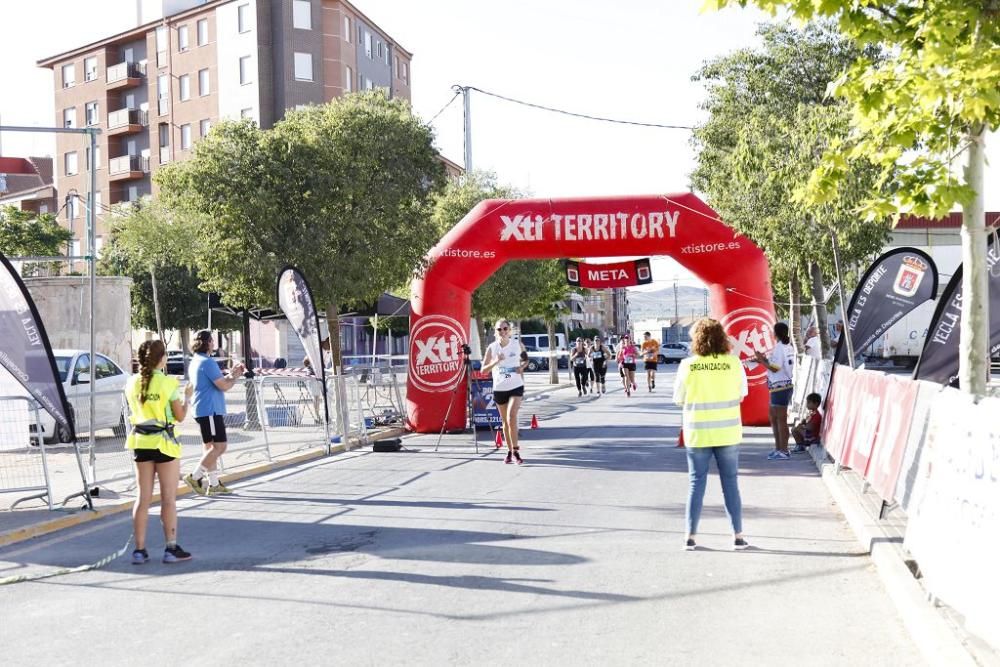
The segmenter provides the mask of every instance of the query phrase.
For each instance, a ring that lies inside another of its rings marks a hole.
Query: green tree
[[[725,221],[760,245],[768,255],[775,284],[787,286],[791,327],[796,338],[800,335],[799,315],[804,283],[811,294],[824,351],[829,348],[823,293],[824,274],[833,269],[829,237],[836,232],[846,264],[852,264],[875,254],[888,239],[888,220],[876,224],[864,223],[854,214],[863,194],[874,186],[876,173],[856,161],[851,172],[852,185],[839,199],[821,204],[801,201],[795,194],[805,186],[832,138],[848,134],[847,106],[826,97],[827,86],[863,53],[826,24],[809,24],[799,31],[783,25],[762,25],[758,32],[762,39],[761,49],[742,49],[705,64],[694,78],[705,83],[708,94],[704,107],[710,118],[695,131],[694,143],[698,151],[698,163],[691,180]]]
[[[37,215],[31,212],[23,211],[14,206],[0,207],[0,250],[6,257],[51,256],[60,256],[64,254],[65,246],[72,238],[72,232],[59,226],[53,213]],[[36,267],[32,264],[25,267],[25,273],[31,273]]]
[[[186,328],[187,319],[182,313],[195,313],[197,306],[189,301],[190,293],[185,293],[182,286],[169,281],[170,311],[166,325],[161,300],[160,281],[168,274],[174,280],[184,275],[184,265],[190,266],[192,258],[192,226],[176,216],[158,200],[145,198],[136,206],[127,205],[115,207],[109,217],[110,240],[108,249],[102,259],[102,271],[130,275],[136,281],[133,286],[133,294],[143,295],[142,288],[147,278],[152,305],[152,312],[144,312],[145,301],[141,298],[133,299],[132,324],[155,329],[161,340],[165,340],[165,328]]]
[[[842,34],[861,45],[884,45],[887,55],[877,58],[866,51],[831,86],[833,93],[848,102],[852,110],[851,133],[832,142],[810,180],[805,198],[812,203],[826,203],[837,200],[856,160],[867,161],[877,172],[876,187],[871,188],[859,209],[869,220],[909,213],[941,218],[959,205],[963,212],[963,293],[959,380],[966,392],[985,393],[989,358],[988,282],[986,272],[986,231],[984,201],[985,139],[988,131],[1000,128],[1000,2],[959,0],[881,0],[875,3],[852,0],[708,0],[707,7],[755,4],[770,12],[786,9],[802,20],[824,17],[835,20]],[[964,174],[957,174],[956,161],[965,154]]]
[[[221,122],[195,148],[192,159],[166,167],[156,175],[162,197],[181,213],[203,221],[198,227],[194,259],[205,289],[218,292],[226,303],[242,307],[273,304],[276,274],[285,263],[297,265],[308,278],[318,304],[325,307],[331,332],[339,331],[338,308],[374,301],[385,288],[405,283],[423,264],[425,255],[437,238],[430,216],[430,195],[444,183],[444,170],[433,147],[433,130],[413,115],[407,101],[388,98],[379,90],[343,96],[328,104],[291,111],[270,130],[262,130],[249,120]],[[339,335],[331,337],[335,368],[341,364]]]

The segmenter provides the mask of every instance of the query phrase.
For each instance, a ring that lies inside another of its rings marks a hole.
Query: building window
[[[312,30],[311,15],[311,4],[309,0],[293,0],[293,24],[294,28],[308,30]]]
[[[135,202],[139,200],[138,186],[132,185],[128,187],[127,196],[127,201],[131,202]]]
[[[76,195],[72,195],[68,197],[67,208],[67,216],[69,220],[74,220],[78,217],[79,211],[78,207],[79,205],[79,197]]]
[[[347,16],[343,16],[343,27],[344,41],[350,44],[352,40],[351,25],[351,19]]]
[[[374,88],[374,84],[372,80],[371,79],[366,77],[365,80],[365,89],[368,90],[373,90]]]
[[[165,123],[161,123],[158,127],[158,135],[159,147],[164,148],[169,146],[169,125]]]
[[[404,61],[400,61],[400,71],[399,76],[402,81],[408,82],[408,63]]]
[[[104,243],[103,242],[103,236],[95,236],[95,250],[99,253],[103,247]],[[100,193],[97,194],[100,196]]]
[[[177,32],[178,42],[178,50],[183,52],[189,50],[189,29],[187,25],[178,26]]]
[[[191,124],[184,124],[180,126],[181,136],[181,150],[189,150],[191,147],[191,141],[192,137],[191,132]]]
[[[66,128],[76,128],[76,107],[71,107],[64,109],[63,114],[63,126]]]
[[[103,214],[103,210],[102,193],[98,190],[94,195],[94,213],[95,217]]]
[[[85,108],[85,121],[87,126],[91,126],[98,125],[100,121],[99,114],[99,106],[97,101],[95,101],[86,103]]]
[[[372,37],[370,33],[366,32],[365,31],[364,38],[365,52],[368,58],[372,59],[373,55],[372,46]]]
[[[75,85],[75,64],[63,65],[61,69],[63,88],[68,88]]]
[[[250,4],[246,4],[238,6],[238,29],[239,33],[245,33],[250,31]]]
[[[196,25],[197,37],[197,42],[198,46],[203,46],[208,44],[208,19],[202,19],[197,21]]]
[[[163,26],[158,26],[155,30],[155,43],[157,54],[157,67],[165,67],[167,63],[168,37],[167,28]]]
[[[199,70],[198,74],[199,92],[199,96],[206,96],[211,92],[210,87],[210,78],[209,69],[205,69]]]
[[[71,257],[80,257],[81,249],[81,244],[80,240],[72,240],[71,243]],[[75,214],[69,219],[75,219]]]
[[[243,119],[253,119],[253,108],[243,108],[240,113],[240,117]]]
[[[190,75],[185,74],[179,77],[179,97],[180,101],[188,101],[190,98]]]
[[[211,123],[209,119],[204,119],[199,122],[200,134],[201,138],[208,136],[211,127]]]
[[[69,152],[64,155],[64,159],[65,175],[68,176],[76,175],[78,172],[78,164],[77,153],[75,152]]]
[[[384,57],[384,44],[380,40],[376,40],[378,58],[381,59]]]
[[[251,56],[244,56],[239,58],[239,63],[240,85],[246,85],[252,82],[251,71]]]
[[[49,211],[49,207],[48,205],[43,203],[39,205],[38,210],[39,215],[43,215],[48,213]]]
[[[313,68],[312,55],[307,53],[294,52],[294,71],[295,79],[301,81],[313,81]]]
[[[97,79],[98,72],[97,57],[89,57],[84,59],[85,81],[92,81]]]
[[[167,114],[169,109],[170,87],[169,86],[169,75],[162,74],[157,76],[157,100],[158,114],[163,115]]]
[[[345,84],[344,88],[345,92],[351,92],[353,89],[353,72],[350,66],[345,66]]]

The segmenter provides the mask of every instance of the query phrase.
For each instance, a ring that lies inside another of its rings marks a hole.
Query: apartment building
[[[310,103],[323,103],[353,90],[383,88],[393,97],[411,98],[411,55],[353,5],[343,0],[139,0],[136,28],[39,61],[40,66],[54,71],[56,125],[64,127],[96,127],[102,130],[93,156],[83,135],[57,134],[55,165],[56,184],[63,195],[75,195],[59,217],[79,239],[85,238],[87,167],[93,163],[97,174],[95,205],[99,251],[104,230],[100,220],[111,205],[153,194],[153,174],[164,165],[188,158],[193,147],[219,119],[251,118],[264,128],[270,127],[290,109]]]

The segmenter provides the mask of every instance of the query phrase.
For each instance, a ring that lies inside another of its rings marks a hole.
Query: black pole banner
[[[914,379],[925,380],[941,384],[958,384],[960,351],[959,343],[962,314],[963,289],[962,285],[963,267],[960,264],[943,292],[931,321],[923,349],[913,375]],[[991,358],[1000,354],[1000,249],[993,244],[994,237],[990,234],[986,265],[988,280],[990,338],[989,343]]]
[[[279,273],[277,284],[277,299],[280,308],[299,337],[308,357],[314,373],[322,385],[326,421],[329,423],[329,410],[325,372],[325,364],[322,352],[319,319],[310,288],[303,274],[293,266],[286,266]]]
[[[75,440],[75,429],[68,403],[44,326],[33,301],[20,277],[4,255],[0,254],[4,270],[0,271],[0,362],[25,388],[56,421],[68,430],[71,440]]]
[[[938,287],[938,273],[932,258],[923,251],[908,246],[891,250],[879,257],[865,273],[853,295],[847,312],[848,320],[846,324],[857,356],[897,322],[922,303],[935,298]],[[835,358],[837,363],[848,364],[848,354],[845,343],[845,337],[841,336],[837,346]]]

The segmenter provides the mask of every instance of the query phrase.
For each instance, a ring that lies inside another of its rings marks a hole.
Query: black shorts
[[[493,397],[494,402],[498,405],[506,405],[511,397],[517,396],[518,397],[523,397],[524,393],[524,387],[523,385],[510,390],[494,390]]]
[[[133,460],[138,463],[152,462],[153,463],[167,463],[175,460],[175,457],[168,456],[158,449],[139,448],[133,450]]]
[[[634,363],[623,363],[622,366],[624,370],[626,370],[634,372],[636,369],[636,364]]]
[[[227,437],[225,424],[223,415],[213,415],[204,417],[196,417],[196,421],[200,427],[203,443],[222,442],[227,442]]]
[[[644,364],[645,370],[650,371],[650,370],[654,371],[657,370],[657,361],[645,361]]]

